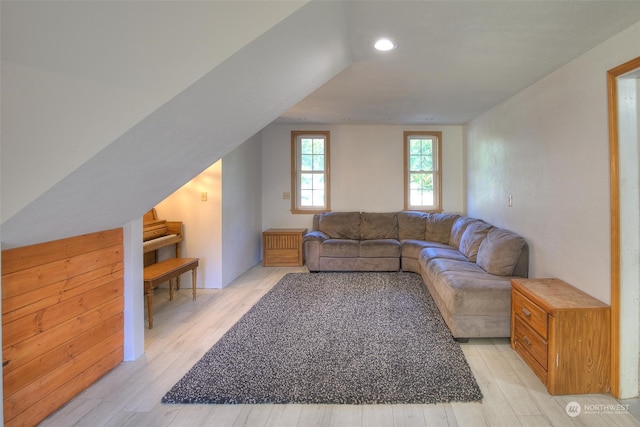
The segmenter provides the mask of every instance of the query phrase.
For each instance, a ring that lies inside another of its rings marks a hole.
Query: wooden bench
[[[144,288],[147,299],[148,307],[149,329],[153,329],[153,295],[154,289],[164,282],[169,282],[169,290],[170,295],[169,299],[173,300],[173,279],[177,279],[182,274],[192,270],[192,284],[193,300],[196,300],[196,277],[199,258],[171,258],[144,268]]]

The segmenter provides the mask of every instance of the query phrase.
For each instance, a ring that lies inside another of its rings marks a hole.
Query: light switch
[[[201,192],[201,201],[207,201],[207,192]]]
[[[283,192],[282,194],[282,198],[285,200],[289,200],[290,198],[290,192]]]

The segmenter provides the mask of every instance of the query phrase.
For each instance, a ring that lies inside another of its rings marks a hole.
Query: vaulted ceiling
[[[89,2],[5,1],[1,3],[2,80],[1,239],[4,247],[19,246],[119,226],[135,218],[270,123],[463,124],[591,48],[640,20],[640,2],[634,1],[268,1]],[[373,39],[382,35],[394,38],[399,48],[385,54],[372,50]]]
[[[347,1],[346,14],[348,40],[354,61],[352,65],[283,114],[278,121],[284,123],[423,124],[463,124],[547,75],[569,61],[640,20],[640,1],[568,1]],[[398,46],[391,52],[378,52],[373,49],[373,42],[380,36],[390,37]]]

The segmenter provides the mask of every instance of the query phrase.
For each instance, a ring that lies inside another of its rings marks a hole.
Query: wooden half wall
[[[4,425],[35,425],[123,361],[123,325],[124,293],[123,234],[121,228],[66,239],[2,251],[2,331],[4,391]]]

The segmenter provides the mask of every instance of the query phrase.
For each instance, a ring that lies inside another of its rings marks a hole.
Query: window
[[[318,213],[330,210],[330,191],[329,168],[330,158],[329,153],[330,131],[291,131],[292,172],[292,213]]]
[[[405,181],[405,210],[441,211],[441,161],[440,157],[441,147],[441,132],[416,131],[412,132],[406,131],[404,135],[404,159]]]

